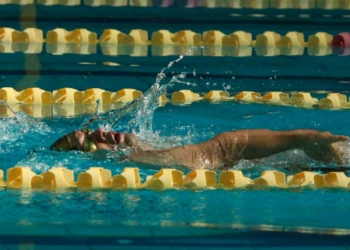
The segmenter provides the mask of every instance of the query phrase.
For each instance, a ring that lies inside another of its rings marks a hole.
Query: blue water
[[[305,188],[288,189],[268,188],[261,190],[252,189],[224,190],[201,190],[197,191],[175,190],[157,192],[149,190],[135,191],[97,191],[66,190],[48,191],[24,190],[4,190],[0,192],[3,203],[0,213],[2,222],[10,226],[1,229],[2,242],[10,244],[19,239],[31,240],[40,246],[57,244],[120,245],[136,246],[145,244],[167,246],[175,240],[178,247],[192,245],[200,247],[202,243],[201,237],[211,238],[214,246],[250,246],[263,247],[285,245],[296,246],[308,244],[302,232],[312,233],[314,237],[310,244],[320,246],[334,245],[334,241],[341,246],[347,243],[346,238],[330,238],[322,243],[318,237],[331,237],[327,234],[336,230],[349,230],[350,221],[346,215],[349,193],[347,189],[319,189]],[[266,128],[276,130],[307,128],[329,131],[333,133],[349,135],[348,125],[350,121],[348,111],[316,110],[259,104],[245,104],[234,102],[225,102],[218,104],[199,102],[186,106],[179,106],[168,104],[156,110],[153,122],[154,126],[153,131],[162,136],[170,136],[180,144],[201,142],[221,132],[242,129]],[[79,117],[34,119],[24,115],[17,118],[1,119],[1,126],[3,140],[0,144],[1,169],[5,171],[12,166],[30,166],[38,175],[54,166],[64,166],[75,171],[75,176],[93,166],[101,166],[111,170],[113,175],[120,173],[124,167],[139,166],[141,176],[144,182],[146,176],[155,174],[159,169],[146,167],[129,162],[121,162],[105,152],[86,154],[79,152],[53,152],[47,149],[59,136],[80,127],[89,116],[85,115]],[[258,162],[242,162],[235,167],[242,170],[247,177],[254,178],[260,176],[263,170],[278,170],[292,175],[307,167],[312,170],[322,173],[334,165],[325,165],[312,161],[300,152],[293,151]],[[270,238],[274,239],[287,236],[303,239],[300,243],[287,241],[271,243]],[[344,170],[349,174],[350,161],[347,161]],[[240,241],[241,233],[246,239],[247,244]],[[187,169],[181,169],[185,174],[191,171]],[[312,94],[319,98],[325,94]],[[261,232],[257,240],[256,232]],[[56,237],[63,238],[59,242]],[[74,242],[69,241],[74,236]],[[127,124],[126,118],[122,123]],[[190,66],[195,67],[191,61]]]
[[[319,248],[333,246],[343,247],[349,244],[348,236],[333,236],[334,232],[348,234],[350,222],[348,215],[349,193],[348,189],[324,189],[302,188],[288,189],[268,188],[264,189],[212,190],[122,191],[110,190],[106,191],[56,190],[51,191],[29,190],[1,190],[0,221],[4,225],[0,229],[1,248],[30,247],[38,249],[53,245],[75,249],[94,246],[104,247],[117,245],[125,249],[146,246],[151,248],[220,247],[264,248],[285,246],[296,247],[315,246]],[[250,32],[255,36],[267,30],[272,30],[282,34],[292,30],[303,32],[306,37],[319,31],[329,32],[334,35],[343,31],[349,31],[349,10],[325,10],[231,9],[135,8],[91,7],[82,4],[76,7],[35,5],[25,6],[12,5],[0,5],[3,20],[1,26],[21,30],[27,27],[37,27],[46,32],[57,27],[69,30],[83,27],[100,35],[105,28],[116,28],[126,33],[135,28],[146,29],[149,33],[161,29],[168,29],[173,32],[184,29],[190,29],[200,33],[213,28],[227,33],[239,30]],[[166,83],[174,74],[196,71],[196,77],[188,73],[187,78],[193,85],[177,84],[168,89],[169,93],[186,88],[202,94],[211,90],[230,86],[231,95],[243,90],[256,91],[263,94],[268,91],[310,91],[314,97],[325,98],[324,92],[339,92],[350,95],[349,56],[339,56],[337,51],[327,56],[309,56],[306,48],[303,56],[284,56],[268,57],[258,56],[254,49],[251,57],[240,57],[188,56],[167,72]],[[47,53],[45,44],[40,54],[0,53],[0,87],[11,87],[20,90],[30,87],[38,87],[50,91],[64,87],[71,87],[81,90],[97,87],[110,91],[115,91],[124,88],[134,88],[144,92],[154,84],[157,73],[178,56],[152,56],[152,46],[148,47],[148,57],[114,56],[104,55],[98,45],[95,53],[89,55],[67,54],[60,56]],[[162,136],[169,136],[180,145],[201,142],[221,132],[242,129],[264,128],[278,130],[305,128],[317,129],[350,136],[349,127],[350,120],[349,111],[313,110],[298,108],[227,102],[216,104],[201,102],[185,106],[168,105],[155,110],[153,131]],[[111,154],[102,153],[84,154],[80,152],[52,152],[47,149],[58,137],[80,127],[89,115],[67,118],[57,117],[38,119],[21,116],[0,119],[0,167],[4,172],[12,166],[30,166],[37,175],[55,166],[64,166],[74,171],[75,176],[93,166],[101,166],[111,170],[113,175],[120,173],[124,167],[139,166],[142,180],[160,170],[128,162],[121,162]],[[241,169],[246,176],[253,178],[260,176],[263,170],[276,170],[293,175],[306,167],[321,173],[335,167],[314,162],[298,151],[292,151],[263,161],[241,162],[236,168]],[[343,169],[350,177],[350,155]],[[103,62],[120,63],[121,67],[108,67]],[[310,18],[300,18],[298,14],[309,14]],[[262,18],[254,17],[250,14],[264,14]],[[179,169],[186,174],[189,169]],[[203,54],[211,48],[204,48]],[[87,61],[94,64],[80,64]],[[242,16],[231,16],[238,13]],[[284,18],[276,17],[283,14]]]
[[[27,226],[44,225],[50,226],[55,225],[65,227],[81,225],[82,229],[87,226],[115,226],[114,231],[123,236],[127,236],[124,231],[126,227],[134,232],[128,236],[133,237],[143,236],[150,233],[143,230],[148,227],[159,227],[170,228],[180,236],[186,236],[186,227],[201,228],[200,223],[207,224],[201,226],[210,228],[215,226],[219,228],[248,229],[265,225],[274,226],[294,230],[300,227],[309,227],[315,230],[338,228],[347,230],[349,221],[344,215],[347,210],[346,205],[349,201],[349,192],[342,190],[315,190],[307,189],[282,190],[273,188],[265,190],[246,190],[184,191],[169,191],[157,192],[148,190],[123,192],[119,191],[93,191],[89,192],[75,191],[46,191],[14,190],[1,192],[1,198],[6,201],[6,207],[2,207],[3,223]],[[163,234],[160,229],[156,236],[170,236],[166,230]],[[329,204],[337,204],[330,207]]]
[[[272,188],[263,190],[241,189],[229,191],[225,190],[209,190],[193,191],[183,190],[156,192],[148,190],[138,191],[92,191],[88,192],[76,190],[42,191],[22,190],[3,190],[0,194],[5,205],[1,208],[2,221],[14,225],[34,226],[39,225],[55,225],[64,226],[79,225],[83,227],[93,225],[101,228],[112,225],[118,227],[113,232],[124,236],[124,226],[133,231],[127,233],[130,237],[144,235],[146,227],[169,227],[179,235],[186,235],[187,227],[202,228],[195,223],[208,223],[204,227],[217,227],[225,229],[235,227],[246,229],[255,226],[266,225],[285,228],[309,227],[318,230],[330,228],[350,229],[346,213],[349,194],[347,189],[285,189]],[[244,104],[229,102],[218,104],[203,102],[184,106],[175,106],[170,104],[156,110],[154,118],[154,130],[159,131],[161,135],[184,137],[180,142],[200,142],[220,132],[241,129],[266,128],[277,130],[300,128],[311,128],[349,135],[347,126],[349,119],[346,111],[309,110],[291,107],[281,107],[258,104]],[[31,167],[33,171],[39,174],[54,166],[62,165],[74,170],[76,175],[92,166],[101,166],[111,170],[113,175],[119,174],[125,166],[135,166],[140,168],[141,177],[145,180],[146,176],[156,173],[159,169],[136,165],[131,162],[121,162],[100,152],[89,154],[78,152],[50,152],[47,147],[57,138],[57,134],[67,133],[82,123],[85,117],[46,119],[39,123],[45,128],[41,132],[30,128],[12,143],[2,143],[2,170],[17,165]],[[239,163],[238,168],[243,170],[244,174],[252,178],[258,177],[263,171],[275,169],[290,174],[297,173],[305,165],[321,173],[323,169],[334,165],[325,166],[309,159],[300,152],[291,151],[266,161]],[[20,125],[12,127],[12,136],[20,134]],[[156,234],[161,237],[164,233],[168,236],[169,232],[160,230]],[[189,169],[180,169],[186,174]],[[5,124],[9,121],[3,120]]]

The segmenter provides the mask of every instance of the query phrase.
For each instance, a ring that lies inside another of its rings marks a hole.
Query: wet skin
[[[326,163],[334,162],[342,166],[343,162],[342,155],[343,154],[336,143],[349,140],[347,136],[340,136],[314,130],[309,130],[303,129],[287,131],[274,131],[262,129],[254,130],[241,130],[222,133],[207,141],[201,143],[160,150],[146,150],[138,143],[135,135],[112,131],[108,132],[100,128],[88,135],[88,138],[94,142],[98,149],[116,150],[127,147],[131,147],[133,151],[129,157],[132,161],[165,167],[179,165],[191,168],[203,168],[226,169],[232,167],[239,161],[243,159],[249,160],[262,158],[292,149],[302,149],[310,158]],[[75,131],[76,138],[79,145],[82,145],[86,135],[80,131]]]
[[[103,129],[99,128],[88,135],[87,138],[91,139],[94,143],[96,145],[97,149],[103,149],[112,150],[120,148],[130,147],[137,146],[138,144],[136,137],[134,134],[124,134],[120,132],[111,131],[107,132]],[[83,146],[83,143],[86,138],[86,134],[76,129],[75,134],[75,135],[78,145]]]

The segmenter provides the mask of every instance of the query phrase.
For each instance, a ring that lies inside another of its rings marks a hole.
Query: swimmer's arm
[[[322,132],[314,130],[299,129],[301,130],[281,131],[259,130],[246,130],[224,133],[220,134],[216,140],[220,140],[223,145],[237,144],[238,146],[239,155],[235,158],[249,160],[262,158],[292,149],[301,149],[313,159],[326,162],[332,158],[339,163],[339,152],[336,152],[333,143],[336,142],[349,140],[347,136],[339,136],[333,135],[328,132]]]
[[[335,160],[338,164],[342,164],[341,156],[334,146],[334,142],[344,141],[348,140],[348,136],[339,136],[333,135],[327,132],[321,132],[314,130],[302,130],[281,131],[261,130],[245,130],[230,132],[224,132],[203,143],[161,150],[140,150],[136,151],[129,156],[132,161],[166,167],[178,165],[194,168],[202,167],[208,168],[231,167],[240,160],[244,159],[249,160],[262,158],[293,149],[301,149],[313,159],[325,162]]]
[[[130,155],[130,160],[137,162],[161,166],[165,167],[179,165],[194,168],[202,167],[205,168],[226,168],[233,167],[239,160],[244,159],[250,160],[262,158],[291,149],[301,147],[309,135],[309,131],[305,130],[298,130],[282,132],[278,132],[267,130],[238,130],[240,131],[226,132],[222,133],[209,140],[199,144],[179,147],[161,150],[137,150]]]
[[[237,131],[239,140],[243,141],[244,148],[241,154],[241,158],[249,160],[262,158],[282,152],[293,149],[298,148],[302,148],[303,144],[309,139],[311,132],[310,130],[302,130],[282,131],[260,130],[245,130],[241,131]]]
[[[155,165],[162,167],[167,167],[174,166],[178,165],[188,167],[196,167],[193,162],[192,156],[194,151],[198,151],[197,146],[193,145],[183,146],[161,150],[148,150],[138,149],[133,152],[129,157],[129,159],[135,162],[148,164]]]
[[[309,130],[298,130],[282,132],[278,132],[267,130],[238,130],[240,131],[226,132],[222,133],[209,140],[199,144],[179,147],[161,150],[137,150],[129,157],[131,161],[161,166],[171,166],[180,165],[195,168],[201,167],[208,168],[226,168],[231,167],[236,164],[239,160],[244,159],[250,160],[262,158],[291,149],[301,147],[309,135]]]

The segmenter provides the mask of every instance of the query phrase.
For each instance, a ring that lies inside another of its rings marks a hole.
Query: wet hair
[[[76,131],[71,132],[65,135],[60,138],[50,146],[51,151],[52,150],[77,150],[85,152],[91,152],[96,150],[97,148],[96,146],[91,139],[87,138],[87,136],[91,131],[92,130],[83,129],[82,132],[87,135],[84,140],[83,144],[81,147],[77,142],[76,135]]]
[[[77,141],[75,135],[75,131],[73,131],[63,136],[53,143],[50,147],[51,151],[52,149],[59,150],[78,150],[78,146]]]

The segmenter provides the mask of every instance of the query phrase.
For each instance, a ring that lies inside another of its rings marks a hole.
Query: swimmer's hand
[[[339,135],[341,136],[330,134],[332,133],[326,132],[310,131],[308,138],[302,148],[307,155],[313,159],[326,163],[336,162],[339,166],[343,164],[343,153],[339,146],[336,142],[347,141],[350,137]]]

